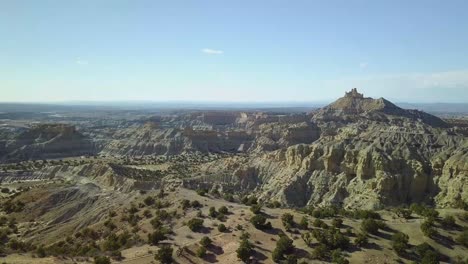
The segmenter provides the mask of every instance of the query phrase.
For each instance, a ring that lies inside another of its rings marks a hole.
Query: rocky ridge
[[[267,153],[259,153],[238,164],[243,164],[232,172],[239,182],[250,183],[243,186],[255,191],[263,200],[277,200],[291,206],[339,204],[349,208],[378,208],[418,202],[431,203],[444,207],[454,206],[461,201],[468,204],[468,169],[468,141],[466,137],[448,131],[444,122],[436,117],[425,114],[414,115],[415,111],[404,110],[385,100],[366,98],[354,90],[313,115],[312,121],[322,132],[319,139],[309,144],[298,144]],[[207,165],[205,169],[207,174],[214,174],[218,171],[226,171],[230,164],[239,162],[227,159],[223,165],[219,163]],[[426,118],[417,118],[417,116],[426,116]]]

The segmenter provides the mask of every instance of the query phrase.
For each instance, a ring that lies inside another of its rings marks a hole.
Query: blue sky
[[[349,0],[331,1],[252,1],[202,1],[156,1],[120,0],[104,1],[36,1],[8,0],[0,2],[0,101],[141,100],[230,101],[328,101],[344,95],[345,90],[355,87],[372,97],[384,97],[400,102],[468,102],[468,1],[398,1],[355,1]]]

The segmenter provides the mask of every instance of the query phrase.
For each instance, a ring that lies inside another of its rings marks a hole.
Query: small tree
[[[441,221],[441,225],[445,228],[452,228],[456,226],[456,222],[454,217],[452,215],[448,215],[444,217]]]
[[[225,206],[221,206],[218,211],[220,214],[224,214],[225,215],[229,213],[229,211],[227,207]]]
[[[217,212],[215,207],[210,207],[209,210],[209,216],[214,218],[215,217],[217,216]]]
[[[308,221],[307,217],[303,216],[301,219],[301,221],[299,223],[300,228],[305,230],[308,229]]]
[[[152,233],[148,234],[148,243],[152,245],[156,245],[161,241],[166,239],[166,232],[162,229],[164,228],[159,228]]]
[[[292,214],[288,213],[284,213],[281,218],[283,224],[286,229],[288,230],[292,228],[294,224],[294,218]]]
[[[197,257],[202,258],[206,256],[206,252],[207,252],[206,248],[203,246],[202,246],[198,248],[196,252]]]
[[[200,240],[200,244],[205,247],[207,247],[211,245],[212,241],[209,237],[205,236]]]
[[[431,222],[430,221],[426,221],[422,223],[420,227],[424,235],[431,238],[435,235],[437,234],[437,232],[433,227]]]
[[[111,263],[109,258],[105,256],[96,256],[94,259],[94,264],[109,264]]]
[[[367,234],[363,233],[359,233],[358,235],[357,233],[356,239],[355,237],[354,244],[359,247],[360,247],[364,246],[368,244],[368,239]]]
[[[155,203],[155,199],[153,197],[149,196],[147,196],[144,200],[145,205],[148,206],[153,205]]]
[[[196,232],[202,229],[203,227],[203,219],[197,218],[191,218],[187,223],[187,227],[188,225],[189,229],[195,232]]]
[[[260,214],[261,212],[262,206],[259,204],[255,204],[251,206],[250,209],[252,212],[252,213],[256,214]]]
[[[205,196],[207,192],[207,190],[205,189],[198,189],[197,192],[197,194],[201,196]]]
[[[362,231],[366,233],[377,234],[379,230],[379,225],[377,221],[373,219],[364,219],[361,224],[361,227]]]
[[[242,261],[246,263],[247,263],[249,259],[252,254],[253,250],[253,248],[251,244],[248,240],[249,239],[241,239],[239,247],[236,251],[237,255],[238,258]]]
[[[331,254],[332,261],[333,263],[342,264],[348,264],[349,262],[342,254],[341,250],[337,249],[335,250],[333,250]]]
[[[343,223],[343,220],[340,218],[334,218],[332,221],[332,226],[336,228],[341,228]]]
[[[468,229],[465,229],[464,231],[457,236],[455,240],[458,244],[462,245],[467,248],[468,248]]]
[[[295,246],[294,248],[293,241],[285,235],[280,235],[280,237],[277,242],[276,247],[272,253],[272,257],[274,261],[278,263],[279,262],[283,259],[284,259],[284,255],[288,255],[294,252]]]
[[[185,199],[181,201],[181,205],[184,210],[190,207],[191,205],[189,200]]]
[[[408,247],[408,242],[409,238],[408,235],[405,234],[401,232],[396,232],[392,237],[392,246],[398,255],[400,255],[404,253]]]
[[[163,264],[168,264],[173,262],[172,253],[173,255],[173,248],[169,245],[162,245],[155,255],[155,259],[159,261]]]
[[[251,217],[250,221],[254,226],[255,228],[260,229],[271,229],[271,224],[270,222],[266,222],[266,218],[262,215],[261,215],[258,214]]]
[[[324,228],[324,229],[328,227],[326,223],[322,220],[317,218],[317,219],[314,220],[313,225],[315,227],[317,227]]]
[[[319,245],[313,249],[312,254],[312,256],[314,259],[325,260],[328,258],[329,252],[328,248],[325,245],[321,244]]]
[[[423,264],[438,264],[439,262],[439,253],[432,247],[427,243],[423,243],[415,247],[415,251],[421,259],[420,263]]]
[[[226,232],[227,231],[227,227],[223,224],[219,224],[218,227],[218,231],[221,232]]]

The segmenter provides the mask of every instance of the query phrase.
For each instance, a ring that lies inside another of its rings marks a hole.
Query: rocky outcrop
[[[375,99],[368,97],[364,97],[363,94],[358,93],[356,88],[353,88],[350,92],[346,92],[344,97],[337,100],[331,104],[317,111],[314,117],[315,120],[326,121],[339,121],[354,122],[362,118],[369,120],[379,120],[377,121],[394,120],[400,118],[407,118],[427,124],[433,127],[442,127],[447,128],[448,126],[444,121],[437,117],[418,110],[409,110],[403,109],[383,98]]]
[[[10,161],[30,159],[37,159],[54,158],[92,154],[96,152],[96,150],[92,140],[86,137],[78,131],[76,130],[74,126],[62,124],[41,124],[32,127],[29,129],[21,133],[14,139],[6,141],[3,148],[3,159]]]
[[[344,97],[318,111],[312,118],[314,124],[321,133],[319,138],[311,140],[305,144],[290,145],[268,153],[260,151],[247,161],[243,162],[241,167],[233,171],[234,175],[239,171],[252,171],[256,173],[243,173],[239,181],[256,183],[246,186],[264,200],[278,200],[287,205],[294,206],[338,204],[351,208],[376,208],[414,203],[434,203],[439,206],[453,206],[460,201],[468,203],[467,189],[468,139],[462,135],[454,133],[444,127],[437,118],[424,113],[430,118],[419,118],[410,111],[404,110],[383,99],[366,98],[354,89]],[[281,137],[272,133],[263,133],[265,140],[277,147]],[[222,170],[222,164],[212,167],[210,171]]]
[[[131,127],[119,130],[114,133],[111,140],[103,147],[101,154],[129,156],[154,155],[173,155],[192,152],[209,153],[217,152],[244,153],[271,151],[301,143],[310,143],[320,137],[320,128],[310,122],[310,118],[304,114],[287,115],[282,114],[249,113],[231,112],[195,112],[190,114],[153,119],[143,125]]]

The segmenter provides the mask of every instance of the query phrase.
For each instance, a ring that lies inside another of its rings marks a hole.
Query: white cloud
[[[201,51],[206,54],[215,55],[220,55],[224,53],[224,51],[220,50],[211,49],[207,48],[203,49]]]
[[[367,68],[368,67],[368,63],[366,62],[361,62],[359,65],[360,68],[363,69]]]
[[[87,65],[89,64],[88,61],[84,60],[80,58],[77,58],[75,62],[77,63],[75,64],[82,65]]]

